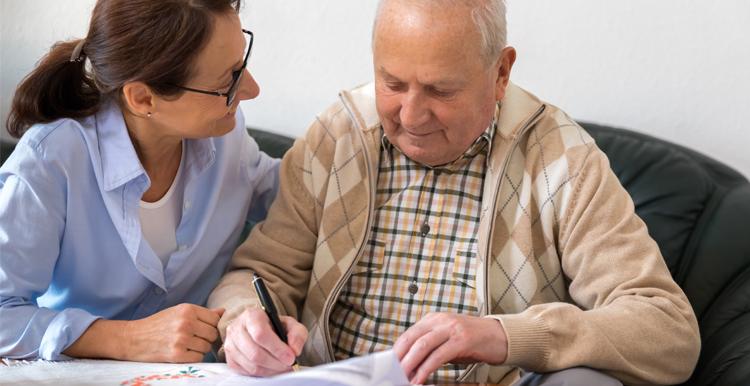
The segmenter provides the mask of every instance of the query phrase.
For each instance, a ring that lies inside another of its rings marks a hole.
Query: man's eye
[[[403,83],[395,82],[386,82],[386,86],[389,90],[394,91],[403,91],[404,89],[404,85]]]
[[[430,91],[433,95],[443,98],[449,98],[455,95],[456,92],[452,90],[445,90],[433,88],[431,88]]]

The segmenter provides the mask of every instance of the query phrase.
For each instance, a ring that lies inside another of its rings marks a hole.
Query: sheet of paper
[[[237,375],[223,363],[174,364],[127,362],[104,360],[78,360],[58,362],[38,361],[6,361],[10,366],[0,366],[0,385],[52,385],[57,386],[78,385],[83,386],[106,385],[133,386],[212,385],[235,386],[281,386],[292,385],[331,386],[400,386],[409,384],[393,351],[385,351],[379,353],[306,369],[299,372],[286,374],[270,378],[254,378]]]
[[[394,353],[389,350],[382,352],[306,369],[299,372],[286,374],[271,378],[262,379],[237,376],[229,377],[217,385],[221,386],[249,386],[253,385],[274,386],[291,386],[298,385],[321,386],[395,386],[410,385]]]

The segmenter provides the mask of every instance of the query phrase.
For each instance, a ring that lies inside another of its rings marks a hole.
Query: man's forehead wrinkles
[[[457,87],[464,83],[463,79],[458,79],[454,77],[449,76],[442,78],[426,79],[417,77],[417,83],[424,86],[451,87]],[[390,73],[385,67],[379,65],[378,70],[384,78],[388,81],[394,81],[399,82],[408,83],[406,79],[402,79],[395,75]]]

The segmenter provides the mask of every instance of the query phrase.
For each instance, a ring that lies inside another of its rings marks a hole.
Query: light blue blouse
[[[264,218],[278,188],[278,161],[259,151],[258,146],[245,130],[243,117],[239,109],[234,130],[221,137],[186,141],[183,180],[184,191],[181,220],[176,231],[177,248],[165,267],[143,237],[139,220],[139,201],[151,183],[129,138],[121,111],[115,103],[107,103],[97,114],[80,120],[64,119],[32,127],[20,140],[13,153],[0,169],[0,357],[20,358],[65,359],[63,352],[98,318],[121,320],[139,319],[184,302],[202,305],[224,272],[247,220],[256,221]]]

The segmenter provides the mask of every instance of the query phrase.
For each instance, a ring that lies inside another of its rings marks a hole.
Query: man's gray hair
[[[488,65],[494,63],[499,57],[501,52],[505,47],[507,43],[506,8],[505,0],[397,0],[406,3],[416,5],[423,7],[436,7],[461,5],[473,7],[471,14],[474,23],[482,39],[481,44],[483,58]],[[390,0],[380,0],[378,6],[373,27],[373,38],[384,4]]]

